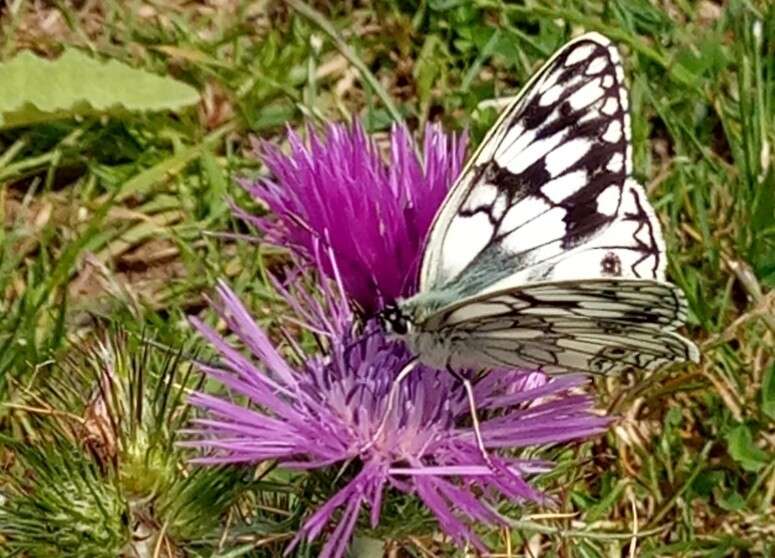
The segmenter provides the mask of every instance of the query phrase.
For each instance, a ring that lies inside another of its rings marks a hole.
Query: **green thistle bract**
[[[5,538],[4,550],[32,557],[178,556],[184,545],[189,548],[218,546],[221,518],[233,502],[246,472],[241,470],[208,469],[186,465],[185,452],[175,446],[175,433],[188,417],[185,393],[192,369],[179,358],[151,348],[145,340],[114,331],[100,339],[72,351],[43,387],[43,395],[29,402],[17,416],[22,437],[3,439],[16,461],[3,474],[3,491],[0,502],[0,535]],[[41,400],[52,407],[40,410]]]

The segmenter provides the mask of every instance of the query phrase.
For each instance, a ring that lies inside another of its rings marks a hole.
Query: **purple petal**
[[[460,172],[467,142],[466,136],[446,135],[439,126],[426,126],[421,159],[411,133],[403,126],[393,126],[390,137],[390,150],[386,161],[381,157],[378,147],[368,136],[359,122],[351,127],[333,124],[321,135],[308,128],[306,144],[295,132],[289,132],[290,155],[286,155],[267,143],[259,143],[257,152],[273,176],[270,180],[263,179],[243,185],[252,196],[264,202],[274,214],[274,219],[248,217],[248,221],[265,233],[267,241],[289,247],[307,261],[316,261],[314,245],[319,242],[332,249],[333,260],[324,252],[319,264],[325,274],[332,278],[335,258],[346,293],[368,313],[372,313],[383,304],[414,292],[421,250],[429,227],[449,188]]]

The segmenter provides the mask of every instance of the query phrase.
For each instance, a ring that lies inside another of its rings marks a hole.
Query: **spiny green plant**
[[[3,436],[6,453],[13,453],[14,463],[2,472],[3,500],[0,506],[0,529],[8,550],[33,557],[57,555],[68,556],[175,556],[179,549],[217,546],[222,519],[251,475],[249,469],[209,469],[186,464],[187,454],[175,445],[177,434],[189,417],[186,394],[192,378],[190,364],[185,364],[180,355],[152,348],[148,340],[114,327],[97,338],[77,343],[39,391],[30,394],[24,404],[15,406],[14,423],[15,437]]]

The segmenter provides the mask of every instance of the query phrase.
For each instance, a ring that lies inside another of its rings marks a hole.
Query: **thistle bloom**
[[[322,136],[309,129],[307,145],[295,132],[289,131],[290,155],[285,155],[269,143],[259,143],[258,152],[274,178],[244,184],[249,193],[266,204],[274,215],[270,218],[259,218],[237,210],[243,218],[257,226],[265,235],[264,241],[291,248],[308,261],[314,261],[313,247],[320,244],[328,248],[335,259],[347,294],[368,314],[399,297],[413,294],[422,246],[433,219],[450,186],[460,172],[467,142],[466,136],[446,135],[438,125],[426,126],[421,161],[410,132],[404,126],[394,126],[390,135],[390,147],[386,162],[375,143],[359,123],[349,126],[331,123]],[[324,273],[332,278],[333,264],[329,258],[323,257],[320,262]]]
[[[555,443],[582,438],[604,431],[609,421],[592,413],[590,398],[577,392],[585,378],[574,374],[550,379],[540,373],[520,371],[490,373],[475,385],[475,395],[482,418],[481,431],[493,463],[485,464],[468,421],[469,411],[464,390],[451,375],[420,366],[399,385],[392,408],[387,401],[396,376],[410,356],[401,343],[386,339],[377,329],[353,334],[353,319],[340,282],[338,291],[325,290],[319,298],[300,292],[284,293],[295,311],[324,342],[325,354],[311,357],[298,369],[286,362],[232,291],[221,283],[215,308],[241,344],[237,348],[196,319],[195,325],[220,354],[221,364],[201,366],[210,377],[250,400],[247,406],[199,392],[191,400],[207,413],[196,421],[186,444],[206,451],[197,461],[211,464],[278,460],[283,466],[302,469],[337,467],[350,460],[360,461],[360,471],[307,519],[291,545],[327,534],[321,558],[343,557],[362,511],[368,507],[371,526],[378,525],[383,494],[390,489],[415,494],[436,517],[441,528],[457,543],[466,541],[482,551],[487,549],[471,528],[474,522],[504,523],[489,501],[542,501],[543,495],[528,484],[527,476],[551,469],[551,463],[500,456],[494,450]],[[386,428],[379,429],[387,412]]]

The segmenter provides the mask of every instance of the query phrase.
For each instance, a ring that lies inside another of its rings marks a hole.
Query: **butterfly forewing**
[[[595,240],[619,218],[625,192],[626,179],[631,171],[630,126],[622,69],[617,49],[604,37],[594,33],[570,42],[544,65],[500,119],[467,166],[435,220],[428,239],[421,274],[421,291],[453,286],[457,296],[474,295],[498,282],[498,288],[548,278],[556,260]],[[606,253],[595,253],[596,262],[587,266],[597,270]]]
[[[558,281],[570,279],[582,279],[602,277],[643,278],[665,281],[666,261],[664,243],[659,222],[650,205],[641,186],[634,180],[627,178],[617,218],[597,236],[580,247],[532,269],[525,281]],[[496,283],[487,290],[497,290],[502,287]]]

